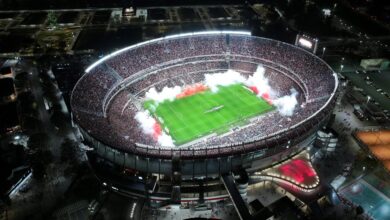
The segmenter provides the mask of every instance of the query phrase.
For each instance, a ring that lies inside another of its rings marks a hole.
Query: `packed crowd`
[[[126,78],[135,73],[153,66],[182,58],[212,55],[217,55],[226,50],[226,43],[223,36],[197,36],[199,37],[190,38],[168,39],[158,43],[149,44],[126,51],[118,55],[113,59],[106,61],[106,64],[118,72],[121,77]]]
[[[112,74],[107,74],[108,70],[104,65],[102,65],[95,68],[88,74],[84,74],[75,87],[71,97],[72,105],[72,109],[76,108],[88,109],[97,113],[101,113],[103,109],[101,100],[103,100],[105,96],[109,89],[120,83]]]
[[[291,117],[286,117],[274,112],[264,115],[252,120],[250,125],[234,128],[228,133],[221,136],[214,136],[196,143],[188,150],[182,149],[182,153],[197,156],[230,153],[234,151],[248,151],[254,148],[258,148],[261,143],[249,144],[252,142],[272,137],[279,145],[291,138],[301,136],[324,119],[331,107],[318,114],[310,120],[305,121],[319,110],[327,101],[334,89],[335,85],[331,69],[320,60],[307,53],[286,44],[270,40],[245,36],[232,35],[200,36],[195,35],[187,38],[172,38],[134,48],[124,52],[96,67],[82,77],[75,89],[72,96],[72,108],[75,119],[82,128],[94,137],[107,145],[114,146],[127,150],[136,143],[150,147],[137,147],[137,152],[159,156],[172,153],[172,150],[162,151],[156,144],[155,140],[142,134],[141,130],[134,118],[135,113],[139,110],[136,105],[129,97],[141,99],[149,88],[154,87],[159,91],[164,87],[191,85],[203,81],[205,74],[230,69],[236,70],[246,76],[252,74],[260,63],[267,68],[265,75],[269,80],[271,87],[280,96],[289,94],[292,87],[299,92],[298,100],[300,104]],[[114,90],[118,92],[111,99],[107,99],[107,94]],[[245,147],[236,147],[237,143],[248,143]],[[291,129],[301,123],[298,129]],[[276,135],[283,130],[284,135]],[[270,145],[268,141],[262,141],[266,145]],[[109,104],[102,101],[110,100]]]

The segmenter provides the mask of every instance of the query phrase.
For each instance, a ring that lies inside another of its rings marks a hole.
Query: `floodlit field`
[[[182,144],[214,132],[219,133],[225,133],[233,126],[243,125],[247,124],[247,120],[252,117],[256,116],[274,109],[268,102],[258,97],[244,86],[240,84],[236,84],[224,87],[219,87],[218,91],[214,93],[209,90],[190,96],[176,99],[172,101],[166,101],[158,104],[156,109],[154,101],[149,100],[144,102],[144,107],[156,118],[167,133],[169,133],[174,140],[176,145]]]

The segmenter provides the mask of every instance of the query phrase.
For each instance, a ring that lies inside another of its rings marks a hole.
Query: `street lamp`
[[[344,67],[345,66],[341,64],[340,67],[340,72],[342,72],[342,71]]]
[[[322,57],[324,57],[324,52],[325,54],[326,47],[323,47],[323,50]]]

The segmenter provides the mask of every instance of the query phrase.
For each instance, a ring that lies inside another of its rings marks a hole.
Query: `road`
[[[60,202],[63,197],[64,193],[68,188],[72,181],[72,177],[64,177],[64,170],[68,167],[60,162],[61,152],[60,148],[63,138],[67,136],[75,139],[74,133],[69,125],[64,125],[67,130],[63,133],[66,135],[58,135],[53,125],[51,124],[49,112],[45,108],[45,104],[43,100],[43,96],[44,92],[41,83],[38,70],[36,66],[30,62],[26,62],[19,66],[22,71],[32,73],[31,78],[31,91],[35,99],[38,112],[38,118],[42,123],[41,132],[47,133],[48,137],[48,144],[46,147],[53,153],[54,162],[48,165],[45,179],[39,182],[34,179],[31,179],[25,183],[26,187],[30,189],[26,192],[17,192],[11,196],[12,205],[7,208],[8,219],[42,219]],[[62,97],[57,101],[63,105],[64,105]],[[5,219],[5,214],[2,219]]]

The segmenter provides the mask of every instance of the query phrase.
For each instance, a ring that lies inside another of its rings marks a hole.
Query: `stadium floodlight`
[[[309,48],[312,48],[313,44],[309,41],[303,38],[301,38],[300,37],[299,42],[302,46]]]
[[[315,54],[317,50],[318,44],[318,39],[316,38],[311,37],[304,35],[299,34],[296,36],[295,45],[311,52]]]

